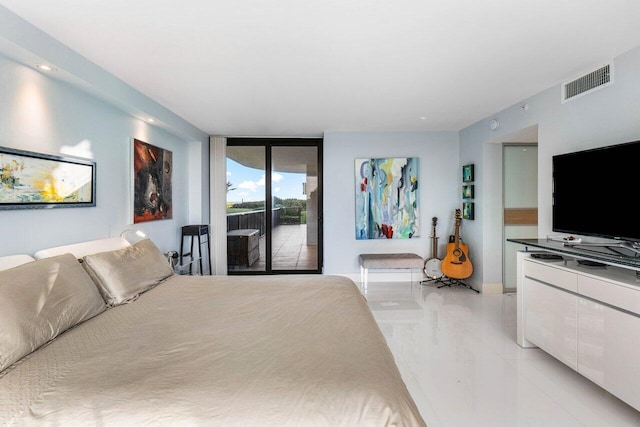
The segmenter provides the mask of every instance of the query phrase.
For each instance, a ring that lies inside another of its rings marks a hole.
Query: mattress
[[[105,426],[140,425],[307,426],[420,426],[425,425],[399,373],[392,355],[363,297],[353,282],[343,277],[320,275],[293,275],[289,276],[174,276],[143,294],[134,302],[114,307],[69,330],[0,374],[0,425],[96,425]]]

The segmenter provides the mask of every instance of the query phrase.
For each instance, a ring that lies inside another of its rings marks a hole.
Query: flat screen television
[[[640,140],[615,145],[553,156],[553,192],[552,231],[565,233],[606,238],[640,243],[640,216],[637,211],[638,195],[638,187],[640,183]]]

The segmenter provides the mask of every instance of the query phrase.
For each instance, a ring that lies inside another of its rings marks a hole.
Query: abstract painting
[[[134,207],[134,223],[172,218],[172,152],[135,139],[133,141]]]
[[[0,209],[60,208],[65,207],[91,207],[96,206],[96,163],[90,160],[52,155],[0,147]]]
[[[472,202],[463,202],[463,219],[470,220],[474,220],[475,213],[474,212],[474,203]]]
[[[472,185],[466,185],[462,187],[462,198],[465,199],[473,199],[474,197],[474,185],[470,184]]]
[[[467,164],[462,167],[462,178],[463,182],[473,182],[474,180],[474,165],[472,164]]]
[[[355,159],[356,191],[356,239],[405,239],[419,236],[418,176],[418,158],[410,157],[406,158],[383,158]]]

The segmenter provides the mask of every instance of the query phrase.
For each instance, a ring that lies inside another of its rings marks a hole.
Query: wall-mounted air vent
[[[613,64],[609,63],[591,72],[580,77],[562,84],[562,103],[566,102],[594,91],[613,84]]]

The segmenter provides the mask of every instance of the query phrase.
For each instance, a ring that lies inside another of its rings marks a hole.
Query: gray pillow
[[[50,258],[34,261],[0,272],[0,371],[48,342],[71,327],[104,311],[106,306],[94,283],[71,253]]]
[[[96,284],[104,300],[108,305],[113,306],[133,301],[143,292],[153,287],[175,273],[162,253],[150,239],[143,239],[126,248],[84,256],[83,265]]]

